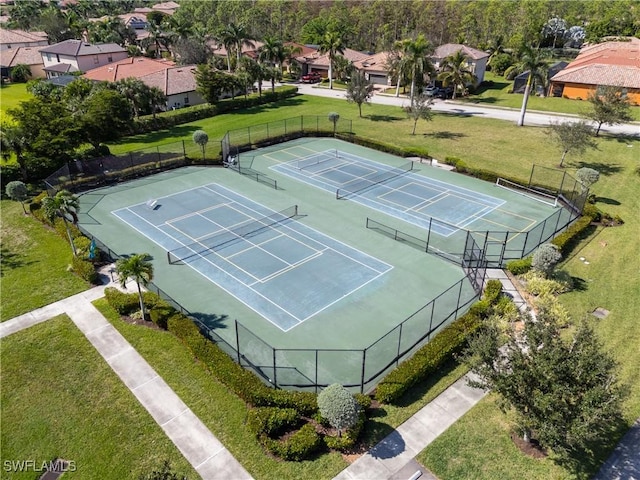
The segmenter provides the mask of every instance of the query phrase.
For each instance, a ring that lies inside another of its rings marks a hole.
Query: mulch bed
[[[511,438],[515,445],[525,454],[533,458],[539,459],[546,458],[547,454],[543,448],[539,444],[534,438],[529,442],[524,441],[519,435],[513,434],[512,433]]]

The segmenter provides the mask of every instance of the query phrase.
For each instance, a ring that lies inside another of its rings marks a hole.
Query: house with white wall
[[[437,70],[441,69],[444,59],[460,51],[467,59],[467,65],[475,77],[475,85],[479,84],[484,80],[489,54],[483,51],[461,44],[447,43],[436,48],[434,53],[431,57],[431,61]]]
[[[110,63],[119,61],[128,57],[127,51],[116,43],[100,44],[90,44],[81,40],[67,40],[44,48],[40,50],[44,65],[44,70],[49,78],[74,72],[85,72],[105,65]]]

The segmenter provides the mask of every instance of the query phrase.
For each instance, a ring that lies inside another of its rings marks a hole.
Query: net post
[[[234,325],[235,325],[236,341],[237,362],[241,367],[241,357],[240,348],[239,337],[238,322],[236,318]]]
[[[362,360],[361,379],[360,393],[363,394],[364,392],[365,375],[366,363],[366,348],[362,350],[363,354]]]
[[[170,252],[168,250],[167,252],[167,258],[168,264],[171,264]]]
[[[277,386],[277,376],[276,353],[276,349],[272,347],[271,346],[273,354],[272,356],[273,358],[273,384],[276,388]]]
[[[339,189],[337,189],[336,192],[336,199],[338,200],[340,199],[339,194]]]

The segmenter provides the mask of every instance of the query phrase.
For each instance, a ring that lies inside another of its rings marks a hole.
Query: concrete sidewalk
[[[63,313],[66,313],[153,418],[203,479],[238,480],[253,478],[166,383],[94,306],[91,302],[104,296],[104,289],[109,286],[121,287],[112,283],[103,275],[106,284],[99,286],[7,321],[0,324],[0,339]],[[131,291],[135,291],[135,285],[131,284]]]
[[[486,395],[486,391],[469,387],[466,383],[470,377],[469,373],[457,381],[408,420],[401,425],[366,454],[361,457],[335,477],[334,480],[377,480],[418,478],[414,475],[420,473],[420,478],[426,479],[435,478],[415,461],[414,457],[461,417]]]

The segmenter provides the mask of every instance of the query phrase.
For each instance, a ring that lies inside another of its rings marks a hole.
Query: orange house
[[[551,78],[550,92],[551,96],[582,100],[586,100],[597,91],[598,87],[609,86],[620,88],[632,104],[640,105],[640,39],[632,37],[627,41],[609,41],[583,48],[574,61]]]

